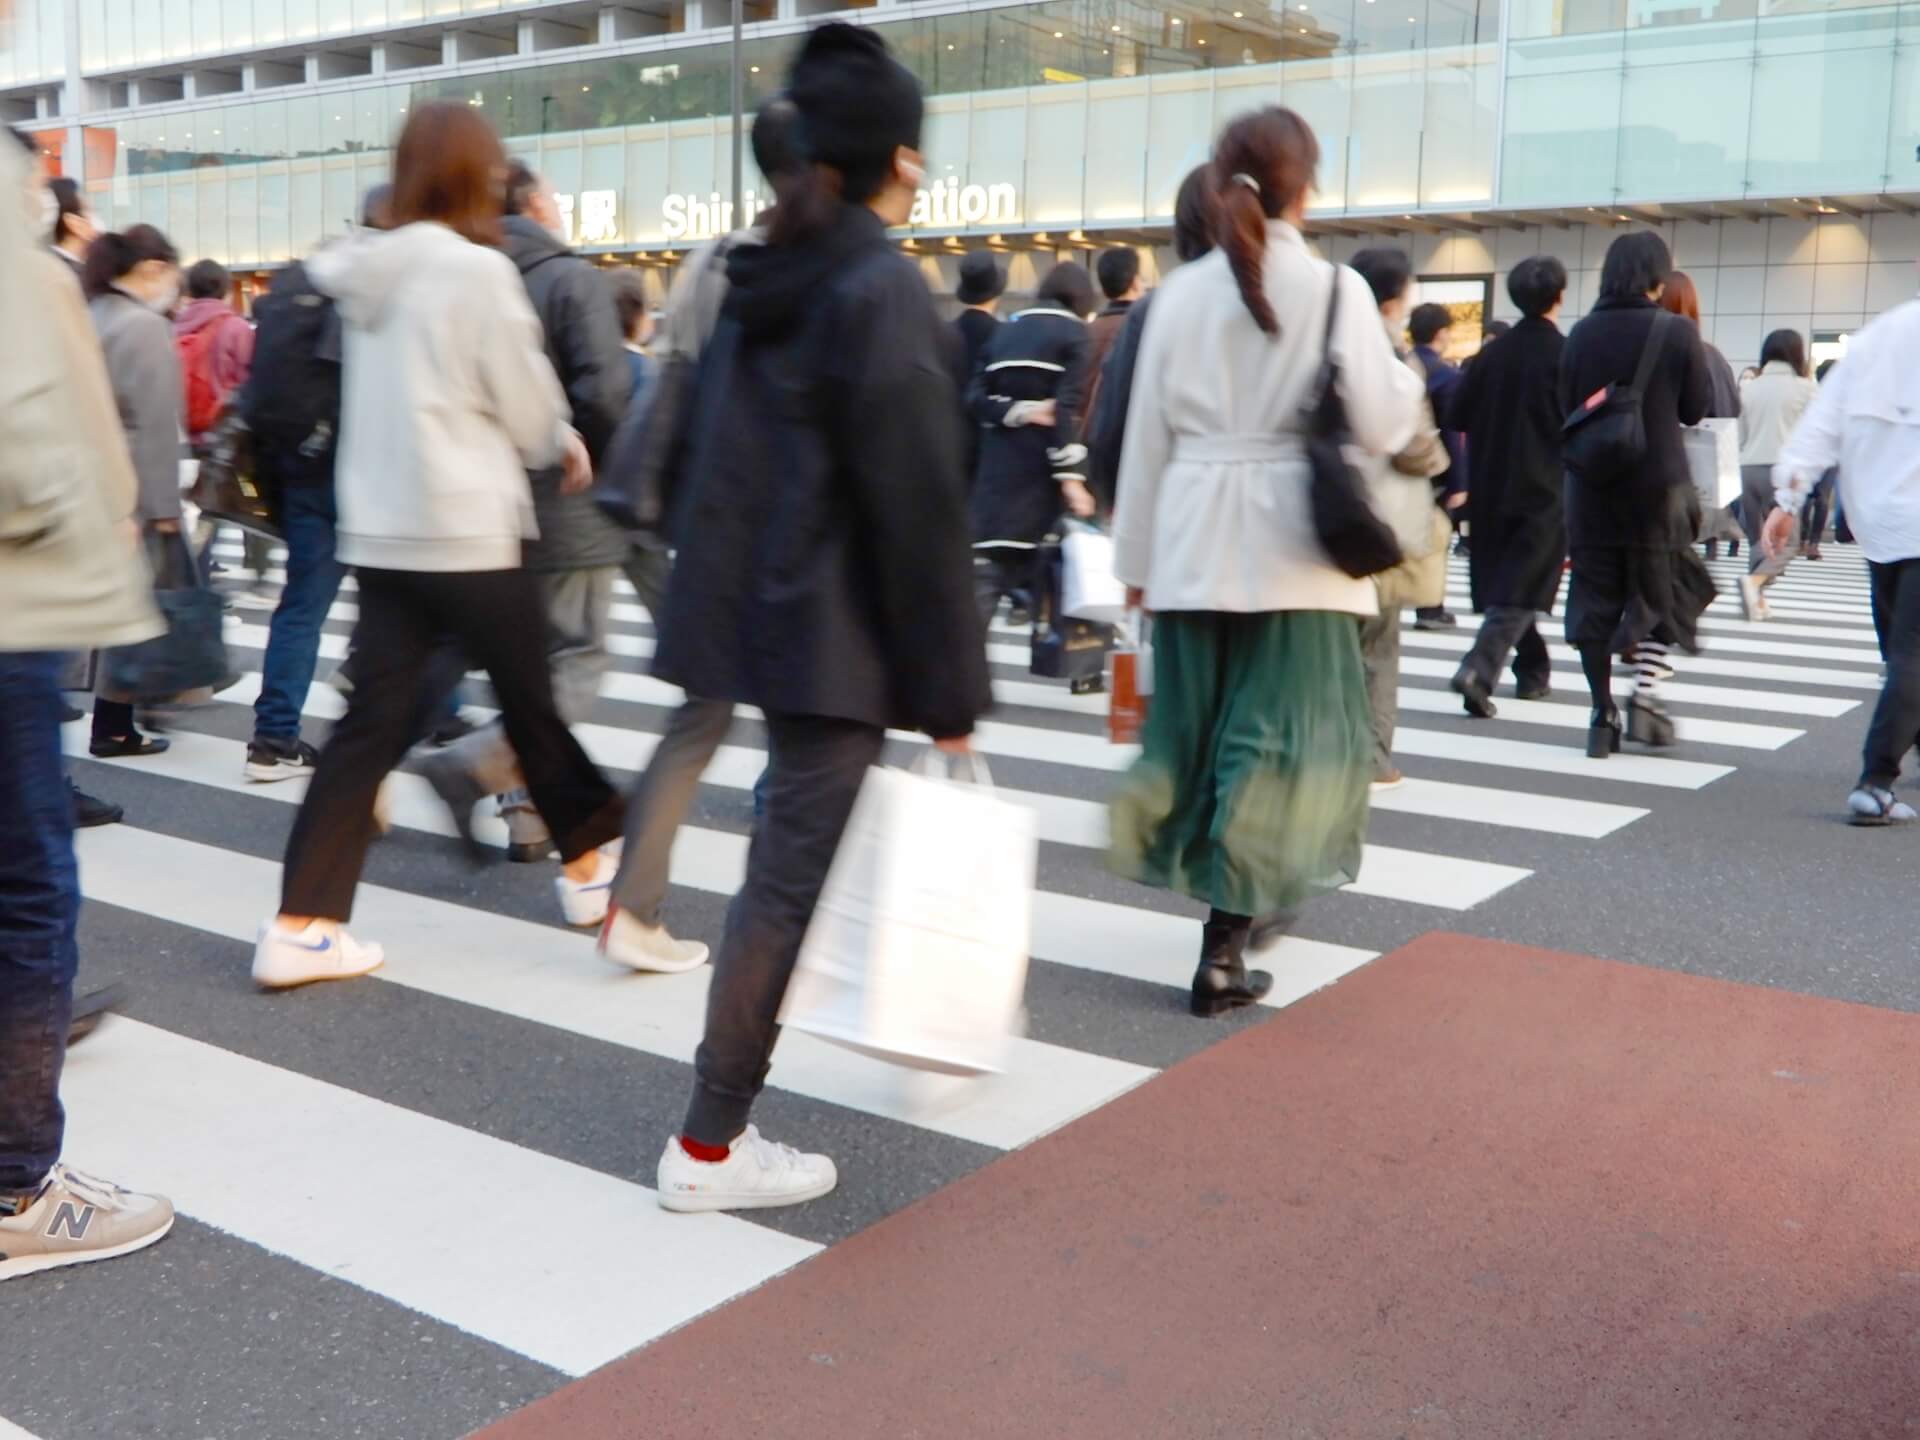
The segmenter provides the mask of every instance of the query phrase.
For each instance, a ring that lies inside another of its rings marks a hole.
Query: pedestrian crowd
[[[1660,687],[1699,648],[1719,544],[1747,545],[1743,613],[1764,622],[1767,589],[1839,519],[1865,552],[1887,676],[1848,813],[1863,825],[1915,819],[1892,789],[1920,723],[1920,405],[1905,341],[1920,338],[1920,301],[1874,321],[1823,385],[1809,376],[1804,338],[1778,331],[1743,384],[1700,332],[1696,291],[1654,232],[1622,233],[1609,248],[1592,312],[1563,332],[1568,271],[1549,254],[1515,264],[1505,280],[1517,319],[1474,340],[1448,307],[1421,302],[1410,257],[1382,246],[1329,265],[1304,237],[1321,148],[1301,116],[1273,106],[1234,119],[1175,197],[1175,269],[1152,286],[1131,248],[1055,265],[1004,321],[1008,273],[985,251],[962,261],[952,322],[892,240],[925,177],[921,90],[871,30],[817,27],[752,125],[753,154],[778,203],[686,257],[659,325],[635,272],[605,273],[572,249],[556,195],[467,104],[416,105],[353,233],[282,271],[244,319],[219,264],[189,266],[153,225],[101,233],[73,182],[45,179],[30,141],[0,145],[0,293],[32,343],[0,366],[0,1277],[131,1252],[166,1234],[173,1208],[62,1163],[61,1059],[113,997],[76,995],[74,826],[115,821],[120,807],[75,790],[62,769],[64,693],[92,693],[90,754],[159,756],[169,704],[132,659],[181,640],[208,602],[271,610],[245,780],[307,782],[251,973],[268,990],[369,975],[388,957],[347,928],[391,773],[411,754],[475,859],[489,810],[503,821],[511,860],[552,864],[555,910],[612,964],[650,974],[713,968],[687,1115],[659,1156],[659,1203],[684,1212],[799,1204],[836,1186],[833,1160],[761,1138],[750,1117],[771,1065],[788,984],[863,784],[894,730],[961,757],[992,698],[984,631],[1002,609],[1033,629],[1034,669],[1091,689],[1121,635],[1062,606],[1067,536],[1106,535],[1117,608],[1152,643],[1154,683],[1137,756],[1111,796],[1111,866],[1124,877],[1205,903],[1189,1006],[1204,1018],[1260,1001],[1274,976],[1255,967],[1313,897],[1357,878],[1372,793],[1405,783],[1393,760],[1402,628],[1448,629],[1447,557],[1465,549],[1478,628],[1450,683],[1468,717],[1493,718],[1504,671],[1522,705],[1553,693],[1553,659],[1541,622],[1558,606],[1589,691],[1588,757],[1679,742]],[[744,704],[763,717],[768,757],[744,879],[713,948],[668,928],[669,855],[705,771]],[[610,668],[615,585],[624,576],[656,625],[655,674],[685,694],[633,792],[621,797],[576,737]],[[359,605],[337,720],[319,747],[303,735],[324,625],[350,573]],[[244,468],[259,514],[182,504],[193,467],[197,498]],[[215,590],[215,533],[240,520],[248,588]],[[463,679],[484,671],[496,717],[475,729],[459,715]],[[285,548],[283,584],[267,582],[267,527]]]

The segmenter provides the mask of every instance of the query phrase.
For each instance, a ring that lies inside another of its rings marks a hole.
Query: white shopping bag
[[[1098,531],[1077,527],[1068,529],[1062,540],[1063,568],[1061,613],[1068,618],[1101,624],[1115,624],[1125,613],[1125,587],[1115,576],[1112,537]]]
[[[1030,809],[998,799],[977,760],[974,784],[877,766],[868,772],[818,904],[783,1004],[781,1023],[894,1064],[958,1076],[1003,1071],[1009,1041],[1020,1027],[1037,860],[1036,816]]]
[[[1683,447],[1693,483],[1700,497],[1702,508],[1708,515],[1738,499],[1743,491],[1739,459],[1738,420],[1710,417],[1696,426],[1682,428]]]

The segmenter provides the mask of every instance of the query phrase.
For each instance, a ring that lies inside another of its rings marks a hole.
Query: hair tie
[[[1244,172],[1236,172],[1230,176],[1230,183],[1242,184],[1257,196],[1261,196],[1263,192],[1260,184],[1251,174]]]

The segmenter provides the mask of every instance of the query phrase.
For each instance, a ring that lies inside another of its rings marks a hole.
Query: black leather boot
[[[1615,707],[1609,707],[1592,711],[1588,735],[1587,753],[1589,758],[1606,758],[1620,751],[1622,738],[1622,725],[1620,713]]]
[[[1217,912],[1204,924],[1201,959],[1192,984],[1191,1011],[1197,1017],[1210,1018],[1257,1002],[1271,990],[1274,979],[1269,972],[1246,969],[1244,953],[1252,921],[1249,917],[1224,916]]]

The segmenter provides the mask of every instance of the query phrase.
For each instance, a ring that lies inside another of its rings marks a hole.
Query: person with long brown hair
[[[1273,978],[1245,967],[1247,949],[1281,933],[1304,898],[1352,879],[1359,867],[1374,757],[1357,622],[1378,612],[1375,583],[1337,568],[1319,542],[1311,514],[1307,427],[1325,359],[1335,363],[1355,446],[1376,457],[1404,448],[1422,411],[1423,382],[1394,355],[1369,285],[1356,273],[1315,259],[1300,232],[1320,152],[1311,128],[1294,112],[1271,106],[1235,119],[1220,137],[1212,157],[1219,248],[1168,277],[1145,326],[1121,460],[1115,538],[1117,576],[1155,617],[1156,687],[1139,758],[1114,795],[1112,865],[1120,874],[1209,903],[1190,1008],[1205,1017],[1259,1001]]]
[[[1701,334],[1712,385],[1713,399],[1707,418],[1737,419],[1741,412],[1740,390],[1732,369],[1723,354]],[[1738,499],[1703,518],[1699,539],[1706,543],[1708,559],[1717,559],[1719,542],[1729,540],[1736,556],[1743,534]],[[1697,332],[1701,330],[1701,314],[1697,288],[1687,272],[1674,270],[1658,302],[1661,308],[1690,322]]]
[[[564,866],[555,886],[569,923],[599,923],[616,864],[603,847],[621,833],[621,802],[569,731],[556,708],[546,656],[545,609],[536,577],[522,567],[522,545],[532,532],[528,469],[562,464],[572,484],[584,482],[588,465],[520,277],[498,244],[507,161],[498,138],[484,118],[463,104],[415,106],[393,152],[392,231],[364,233],[309,260],[312,283],[336,301],[344,332],[342,417],[335,476],[338,508],[337,559],[357,570],[361,615],[354,639],[357,671],[347,710],[323,750],[287,847],[280,912],[263,928],[252,968],[257,983],[275,988],[369,973],[384,961],[380,947],[357,943],[344,930],[374,826],[377,787],[408,749],[420,676],[441,636],[452,635],[488,674],[534,802],[552,832]]]

